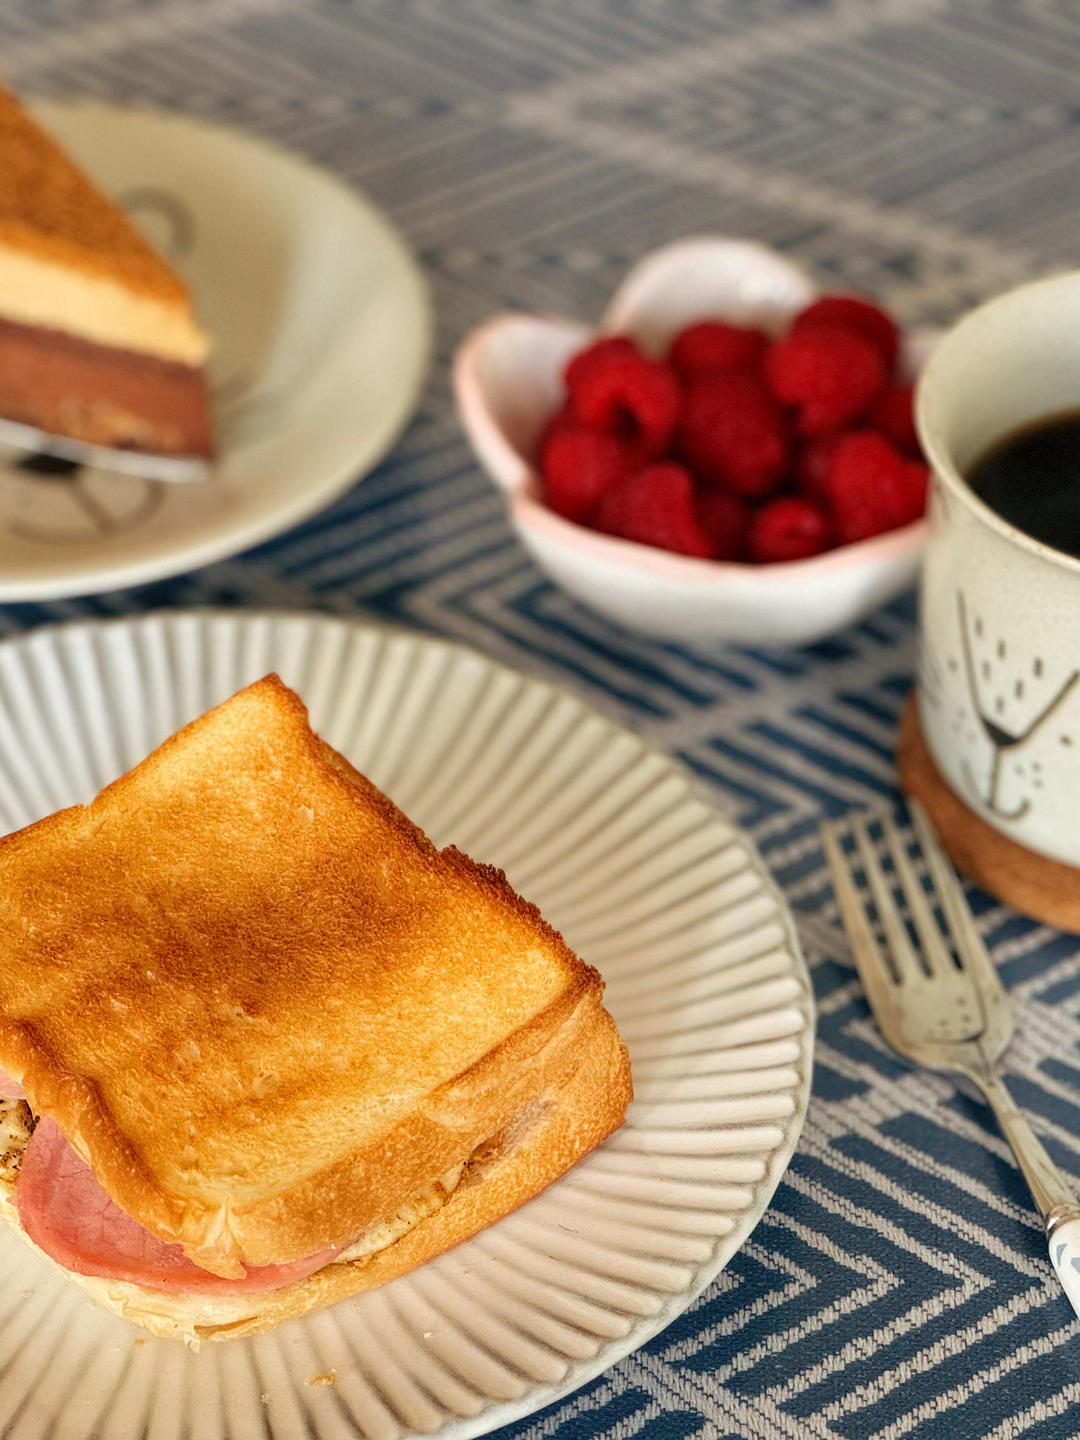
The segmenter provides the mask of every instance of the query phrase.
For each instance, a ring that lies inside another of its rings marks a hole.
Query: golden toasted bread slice
[[[395,1275],[466,1237],[537,1193],[621,1123],[630,1094],[627,1054],[600,999],[603,984],[499,873],[450,848],[440,852],[384,795],[313,733],[299,697],[270,675],[189,725],[86,806],[64,810],[0,841],[0,1069],[23,1083],[33,1112],[52,1117],[118,1205],[160,1240],[180,1243],[193,1262],[223,1277],[304,1257],[411,1218],[403,1236],[373,1254],[346,1257],[280,1295],[247,1297],[219,1313],[151,1295],[164,1330],[256,1328]],[[452,1193],[417,1222],[417,1202],[438,1179],[457,1172]],[[140,1288],[102,1284],[138,1319]]]

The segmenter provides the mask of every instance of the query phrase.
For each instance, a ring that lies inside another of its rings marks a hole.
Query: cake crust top
[[[0,86],[0,244],[37,260],[75,270],[93,278],[109,280],[133,293],[190,315],[193,307],[185,285],[121,210],[90,181],[59,146],[33,119],[10,92]]]

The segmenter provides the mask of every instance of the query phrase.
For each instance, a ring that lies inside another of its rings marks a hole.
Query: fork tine
[[[936,918],[931,909],[921,882],[908,856],[906,847],[890,818],[884,816],[881,822],[884,835],[891,853],[896,873],[921,941],[923,956],[930,971],[950,969],[953,964],[951,952],[945,943]]]
[[[868,1000],[875,1013],[890,1010],[894,1004],[895,983],[868,920],[860,895],[841,845],[838,827],[824,822],[820,827],[824,849],[831,873],[834,891],[859,975]]]
[[[872,844],[865,821],[860,817],[852,817],[852,828],[862,859],[865,872],[899,982],[909,981],[924,972],[910,940],[890,887]]]
[[[1005,999],[1005,993],[997,971],[976,928],[954,868],[945,855],[935,831],[919,802],[911,798],[908,803],[914,826],[936,886],[949,927],[955,941],[961,961],[970,970],[988,1000]]]

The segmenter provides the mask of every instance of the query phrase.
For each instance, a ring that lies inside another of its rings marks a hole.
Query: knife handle
[[[1076,1314],[1080,1317],[1080,1214],[1075,1213],[1069,1218],[1048,1225],[1048,1242],[1051,1261],[1066,1294]]]

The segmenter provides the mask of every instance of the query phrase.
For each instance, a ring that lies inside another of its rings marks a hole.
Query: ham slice
[[[0,1099],[26,1099],[25,1091],[20,1083],[11,1078],[0,1068]]]
[[[43,1117],[37,1125],[22,1160],[14,1196],[23,1229],[42,1250],[69,1270],[78,1274],[132,1282],[150,1289],[173,1292],[203,1292],[224,1295],[271,1290],[299,1280],[326,1266],[344,1247],[331,1248],[287,1264],[248,1268],[243,1279],[224,1279],[198,1267],[186,1257],[181,1246],[160,1241],[117,1206],[103,1190],[90,1167],[79,1156],[50,1117]]]

